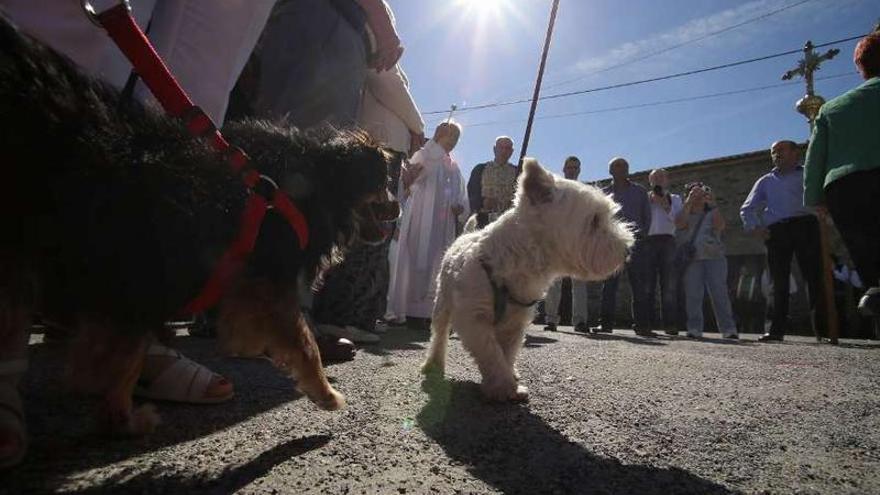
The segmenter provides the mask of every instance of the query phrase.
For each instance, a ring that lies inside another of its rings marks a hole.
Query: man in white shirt
[[[651,211],[651,223],[645,242],[647,296],[650,312],[650,322],[655,329],[661,328],[669,335],[678,334],[676,318],[678,313],[676,293],[678,281],[673,269],[673,262],[676,245],[675,240],[676,229],[674,220],[682,208],[682,200],[680,196],[669,192],[668,175],[664,169],[655,169],[648,175],[651,189],[648,193]],[[655,313],[656,289],[659,279],[662,321],[657,319]]]

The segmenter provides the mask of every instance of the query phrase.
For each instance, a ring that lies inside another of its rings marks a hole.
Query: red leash
[[[309,232],[306,218],[285,193],[270,178],[261,175],[251,165],[249,158],[240,148],[230,145],[202,109],[195,105],[173,76],[133,18],[127,1],[121,1],[118,5],[97,14],[88,0],[83,0],[82,5],[88,17],[105,30],[132,64],[135,70],[168,114],[183,120],[191,135],[208,139],[215,149],[226,154],[233,172],[242,173],[242,178],[250,193],[241,218],[241,225],[238,236],[224,254],[200,293],[183,308],[182,313],[191,314],[202,312],[215,304],[225,291],[233,277],[243,268],[248,256],[253,250],[263,220],[269,208],[273,208],[285,218],[297,235],[301,249],[305,249],[309,240]],[[266,197],[255,191],[255,186],[262,181],[271,186],[271,192]]]

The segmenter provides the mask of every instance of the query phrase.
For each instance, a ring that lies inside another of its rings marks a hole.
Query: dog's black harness
[[[481,258],[480,263],[486,273],[493,292],[494,324],[498,324],[503,318],[505,314],[508,302],[518,306],[529,308],[537,304],[540,300],[534,300],[527,303],[520,301],[511,295],[510,291],[505,285],[497,283],[493,278],[493,272],[491,267],[486,260]]]

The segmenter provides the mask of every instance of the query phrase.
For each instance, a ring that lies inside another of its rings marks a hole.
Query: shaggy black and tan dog
[[[235,239],[248,193],[240,177],[230,171],[224,157],[200,140],[191,138],[179,122],[137,103],[121,104],[117,91],[79,72],[71,62],[22,33],[0,16],[0,147],[4,186],[0,198],[0,346],[27,328],[34,313],[65,322],[77,329],[72,375],[81,386],[104,395],[103,411],[112,430],[139,434],[154,426],[146,410],[132,411],[131,393],[140,372],[147,341],[201,290],[219,258]],[[333,248],[357,235],[368,238],[377,235],[376,205],[387,206],[385,188],[389,155],[359,135],[329,132],[308,135],[260,121],[230,124],[224,133],[228,140],[246,150],[262,174],[272,178],[306,216],[310,242],[301,250],[296,233],[278,213],[268,212],[252,255],[221,301],[219,332],[221,347],[240,355],[268,354],[278,366],[295,374],[298,388],[322,409],[337,409],[345,399],[327,383],[313,338],[297,307],[297,278],[312,278]]]

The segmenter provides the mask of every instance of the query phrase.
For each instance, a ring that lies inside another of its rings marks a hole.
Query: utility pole
[[[522,142],[520,158],[518,164],[518,174],[521,170],[522,164],[527,152],[534,118],[540,93],[543,76],[554,27],[559,4],[559,0],[553,0],[552,8],[541,59],[534,91],[524,137]]]

